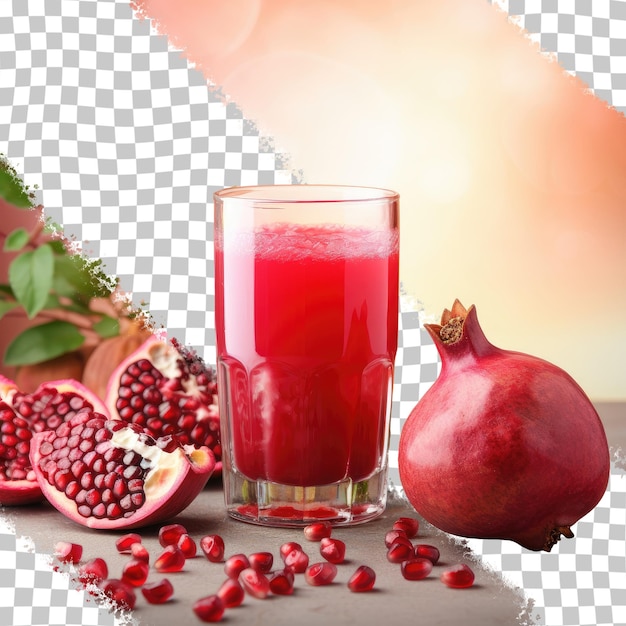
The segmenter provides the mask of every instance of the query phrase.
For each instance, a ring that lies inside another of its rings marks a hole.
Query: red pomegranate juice
[[[220,394],[228,416],[226,425],[234,469],[248,479],[297,486],[323,485],[348,480],[360,482],[379,470],[386,454],[398,317],[398,229],[376,231],[340,226],[310,226],[274,224],[216,243],[216,318],[218,357],[221,379]]]

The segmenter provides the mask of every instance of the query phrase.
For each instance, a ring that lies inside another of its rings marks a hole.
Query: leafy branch
[[[6,366],[20,366],[42,362],[85,347],[95,347],[100,340],[120,334],[120,319],[134,317],[128,303],[117,297],[117,282],[103,271],[100,260],[90,259],[77,252],[72,252],[68,242],[59,235],[60,228],[42,218],[30,232],[22,226],[4,234],[0,228],[0,240],[4,238],[2,253],[12,256],[8,269],[8,283],[0,283],[0,318],[21,316],[42,322],[28,328],[13,339],[7,348],[3,360]],[[18,209],[33,210],[33,196],[24,185],[8,162],[0,154],[0,197]]]

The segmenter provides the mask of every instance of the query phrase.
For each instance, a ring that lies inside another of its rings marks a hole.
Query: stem
[[[85,331],[92,331],[93,320],[81,314],[67,311],[58,311],[50,309],[37,314],[34,319],[43,318],[43,319],[67,321],[73,324],[78,328]],[[23,316],[23,311],[19,310],[11,310],[4,315],[7,317],[16,317]]]

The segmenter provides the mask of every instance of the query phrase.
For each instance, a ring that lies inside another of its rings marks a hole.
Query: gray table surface
[[[334,530],[333,535],[347,543],[347,562],[340,565],[336,583],[326,587],[309,587],[300,574],[296,578],[296,588],[293,596],[276,596],[261,600],[247,597],[242,606],[227,611],[223,621],[228,624],[293,625],[403,624],[507,626],[520,623],[518,617],[525,603],[523,592],[507,585],[500,575],[482,566],[462,544],[422,522],[419,541],[436,545],[441,551],[441,561],[426,580],[411,582],[403,580],[398,566],[387,561],[383,537],[397,517],[416,513],[401,501],[393,499],[381,518],[359,526]],[[285,541],[297,541],[302,544],[313,562],[321,559],[318,544],[305,541],[302,530],[269,528],[245,524],[228,518],[225,514],[220,481],[212,481],[196,500],[175,520],[184,524],[196,540],[209,533],[219,533],[225,539],[227,555],[239,552],[271,551],[279,564],[278,547]],[[98,556],[106,559],[112,577],[119,576],[128,556],[116,553],[115,540],[123,532],[105,532],[86,529],[68,520],[48,504],[8,509],[17,534],[31,537],[38,552],[51,553],[56,540],[70,540],[84,545],[83,560]],[[139,593],[133,617],[141,624],[147,626],[201,623],[195,618],[191,606],[196,599],[215,592],[225,577],[222,564],[211,563],[201,555],[188,561],[182,572],[167,575],[176,590],[173,600],[162,606],[149,605]],[[626,449],[626,403],[597,403],[611,447]],[[444,567],[461,562],[468,562],[477,574],[474,588],[463,590],[449,589],[439,581],[438,575]],[[377,573],[376,590],[369,593],[350,593],[345,584],[359,564],[369,564]],[[139,530],[153,560],[160,552],[156,527]],[[162,576],[151,569],[150,580],[157,580]]]

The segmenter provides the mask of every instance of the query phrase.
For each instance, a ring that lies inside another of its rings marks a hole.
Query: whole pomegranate
[[[176,435],[182,443],[208,447],[213,453],[217,462],[215,473],[221,470],[220,424],[217,403],[217,386],[214,372],[197,354],[181,345],[175,340],[166,341],[152,335],[116,367],[109,380],[105,403],[112,418],[117,418],[146,427],[155,437],[167,435]]]
[[[604,429],[597,413],[582,389],[565,371],[542,359],[518,352],[497,348],[488,341],[479,325],[475,307],[466,308],[457,300],[450,311],[445,310],[440,324],[425,324],[442,358],[441,374],[410,414],[402,429],[399,446],[399,473],[406,496],[418,513],[440,530],[465,537],[511,539],[527,549],[548,551],[562,536],[573,537],[571,526],[596,506],[605,492],[610,474],[610,456]]]
[[[78,351],[73,351],[52,359],[31,365],[27,365],[17,368],[17,372],[15,378],[15,383],[20,390],[26,393],[33,393],[41,384],[52,380],[61,379],[70,379],[79,381],[82,379],[85,362],[82,354]]]

